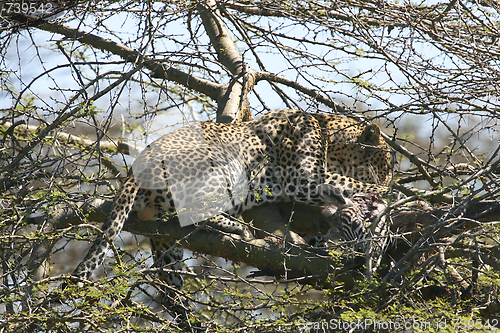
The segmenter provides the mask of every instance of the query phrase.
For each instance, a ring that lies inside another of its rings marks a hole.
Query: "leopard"
[[[109,242],[114,240],[121,231],[129,216],[134,213],[140,221],[147,221],[165,216],[175,216],[175,220],[183,226],[208,221],[217,228],[226,229],[242,237],[251,237],[251,233],[233,220],[221,215],[237,217],[246,211],[267,203],[295,202],[319,207],[328,205],[328,198],[319,192],[323,185],[347,198],[356,193],[376,193],[385,194],[389,192],[393,165],[392,154],[377,125],[335,114],[320,112],[312,113],[290,109],[279,109],[266,112],[257,119],[239,123],[225,123],[203,122],[182,127],[167,134],[148,145],[137,157],[131,167],[127,177],[113,202],[112,207],[102,226],[102,234],[96,238],[85,257],[71,274],[82,279],[90,279],[95,269],[101,264],[110,247]],[[169,267],[174,270],[182,270],[182,249],[174,244],[164,244],[152,241],[152,247],[156,265]],[[179,274],[165,273],[161,278],[174,288],[181,288],[183,282]]]

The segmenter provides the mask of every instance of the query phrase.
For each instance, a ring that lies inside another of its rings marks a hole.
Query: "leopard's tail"
[[[98,236],[89,250],[87,254],[71,275],[85,279],[89,279],[99,264],[102,264],[104,258],[110,247],[109,242],[112,242],[122,230],[124,223],[133,207],[137,191],[135,179],[132,174],[132,176],[128,178],[113,203],[111,210],[102,226],[103,235]]]

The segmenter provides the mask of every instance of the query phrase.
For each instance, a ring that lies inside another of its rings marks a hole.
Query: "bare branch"
[[[68,38],[76,40],[84,44],[89,45],[101,50],[106,51],[119,56],[136,66],[141,65],[149,69],[153,73],[153,77],[159,78],[176,82],[210,97],[217,101],[222,85],[204,80],[183,72],[171,66],[167,66],[163,62],[156,60],[144,55],[137,51],[108,39],[103,38],[63,24],[52,22],[36,25],[36,27],[43,30],[60,34]]]

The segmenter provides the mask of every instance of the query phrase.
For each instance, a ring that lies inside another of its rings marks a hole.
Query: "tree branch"
[[[263,218],[259,217],[265,207],[259,207],[246,212],[245,218],[256,218],[260,226],[266,228],[258,239],[242,239],[238,236],[217,231],[213,232],[194,226],[181,227],[175,217],[170,221],[159,220],[155,221],[141,221],[132,213],[125,225],[124,230],[170,244],[177,242],[183,247],[194,251],[221,257],[238,262],[242,262],[258,268],[266,275],[281,276],[285,273],[283,263],[286,259],[287,277],[293,278],[307,276],[311,277],[304,283],[323,283],[328,272],[340,273],[354,266],[342,268],[338,263],[338,258],[331,257],[321,250],[315,250],[303,244],[289,243],[290,237],[284,244],[282,235],[292,236],[293,241],[298,240],[289,231],[314,232],[323,218],[321,209],[300,204],[296,205],[282,204],[279,208],[279,217],[275,214]],[[412,207],[392,213],[390,218],[392,222],[391,229],[394,235],[404,235],[407,244],[416,244],[422,236],[421,231],[432,226],[450,210],[445,207],[437,209],[422,208]],[[81,215],[86,214],[88,221],[104,222],[113,202],[97,199],[82,205],[78,212],[71,208],[57,210],[52,219],[57,222],[57,228],[64,228],[70,225],[82,223]],[[476,227],[480,223],[500,220],[500,201],[483,201],[471,204],[465,208],[462,219],[467,222],[455,230],[449,230],[455,234],[463,233]],[[488,256],[500,260],[499,251],[488,250]],[[43,217],[29,219],[29,223],[43,223]],[[290,226],[281,222],[290,220]],[[451,236],[450,232],[442,236]],[[344,257],[344,264],[348,262]]]
[[[38,134],[42,129],[38,126],[33,125],[17,124],[13,127],[15,125],[10,122],[5,122],[0,125],[0,132],[11,132],[18,138],[24,138],[24,140],[31,140],[32,136]],[[58,131],[52,135],[46,135],[45,139],[52,139],[60,141],[70,146],[81,147],[85,149],[95,145],[96,141],[79,137],[70,133]],[[138,153],[137,149],[127,143],[121,142],[115,142],[107,140],[101,140],[99,143],[99,147],[103,152],[112,154],[121,153],[128,155]],[[10,130],[12,127],[13,131]]]
[[[166,223],[162,221],[140,221],[133,214],[127,222],[124,230],[139,234],[169,244],[177,241],[180,246],[194,251],[212,255],[239,262],[245,263],[258,268],[266,275],[280,277],[286,274],[290,278],[309,276],[317,282],[324,281],[330,270],[336,266],[334,259],[323,252],[322,254],[314,252],[307,248],[301,247],[287,242],[286,252],[282,248],[282,241],[277,237],[268,237],[264,239],[242,239],[238,236],[226,234],[219,232],[210,232],[194,226],[180,227],[176,220],[170,221]],[[286,272],[283,264],[286,260]],[[306,282],[312,283],[312,279]]]
[[[197,6],[201,18],[207,34],[209,37],[212,45],[217,53],[219,62],[224,66],[235,76],[237,76],[242,73],[245,65],[242,58],[237,49],[226,26],[222,20],[215,0],[207,0],[203,3],[200,2]]]
[[[241,118],[240,113],[243,113],[247,107],[247,95],[253,88],[256,82],[255,77],[255,71],[248,66],[243,60],[237,49],[225,24],[222,19],[215,0],[208,0],[203,3],[200,2],[197,6],[199,12],[206,32],[210,38],[211,44],[214,48],[218,56],[220,62],[233,76],[231,82],[226,86],[218,101],[218,122],[227,123],[233,122]]]

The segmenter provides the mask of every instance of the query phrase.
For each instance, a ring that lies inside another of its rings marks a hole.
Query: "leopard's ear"
[[[377,146],[381,145],[385,142],[384,141],[382,137],[380,128],[375,124],[371,124],[366,126],[361,135],[359,136],[358,141],[360,143],[372,146]]]
[[[347,203],[347,199],[350,195],[349,191],[340,189],[331,184],[319,184],[318,189],[319,193],[322,198],[329,203],[337,207],[344,207]]]

